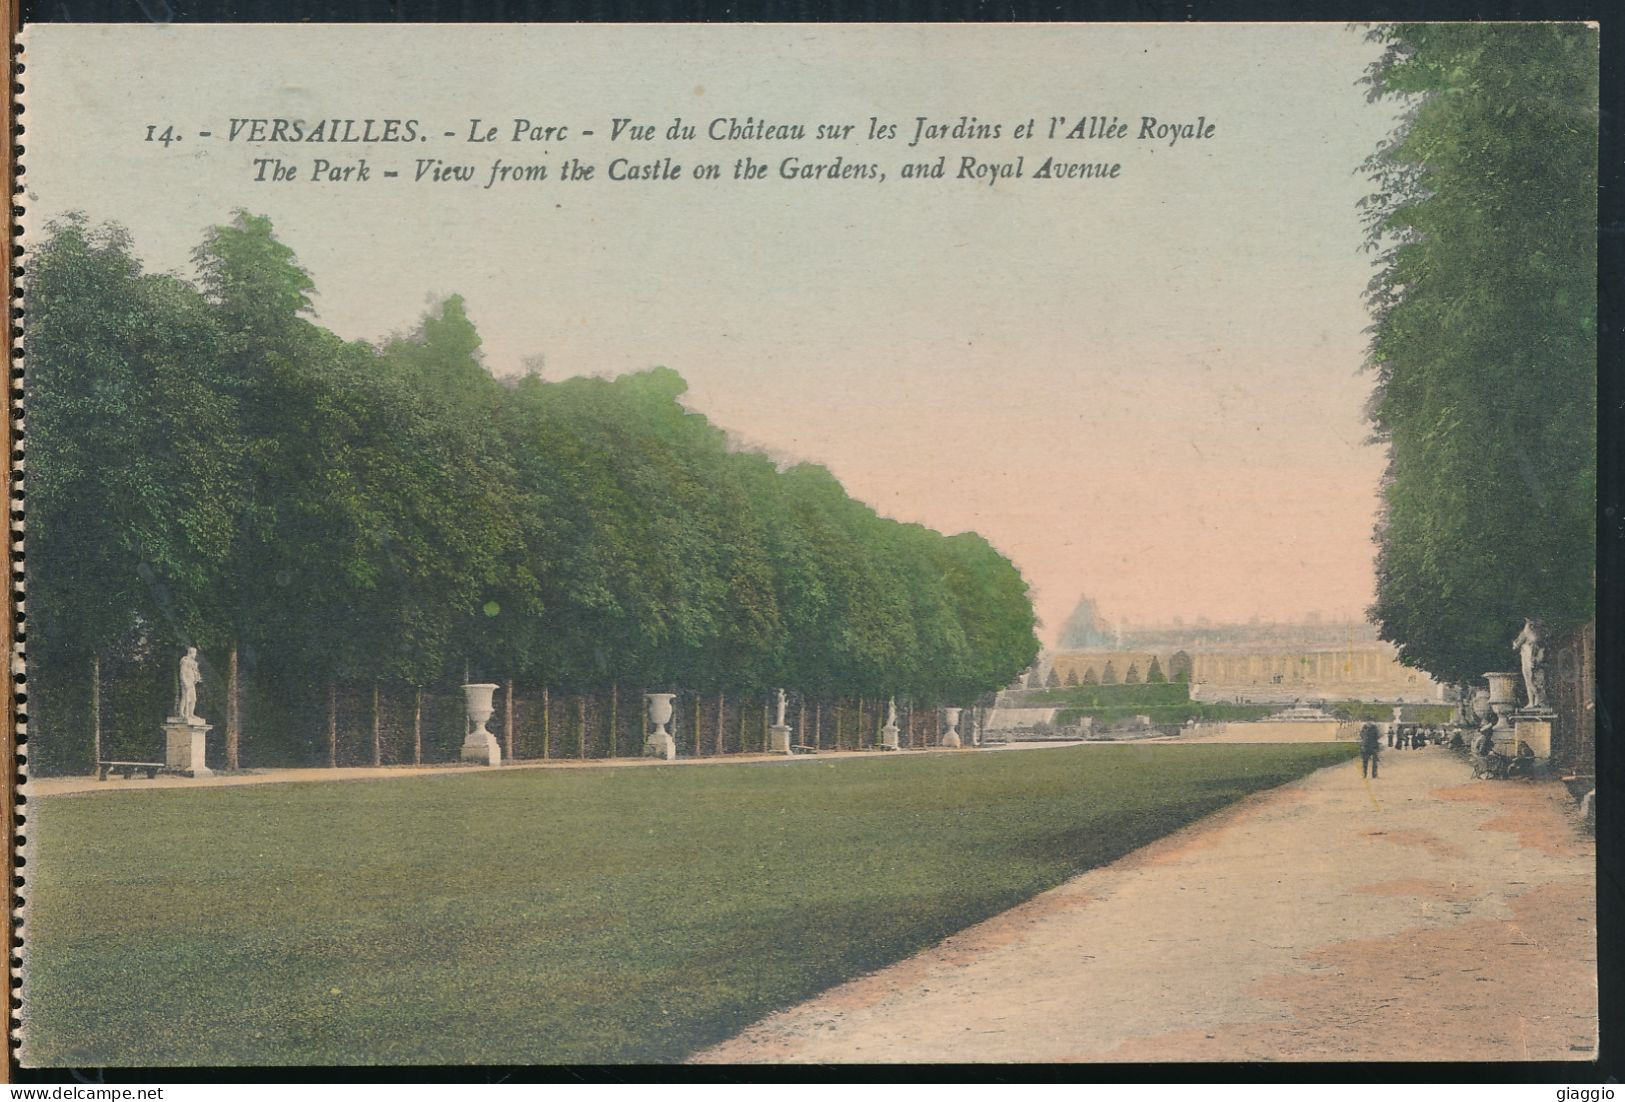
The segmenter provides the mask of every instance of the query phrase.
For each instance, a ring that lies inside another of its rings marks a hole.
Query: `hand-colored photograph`
[[[21,34],[23,660],[26,679],[17,1056],[22,1069],[381,1065],[1569,1062],[1581,1078],[1599,1057],[1595,829],[1599,28],[1587,23],[50,26]]]

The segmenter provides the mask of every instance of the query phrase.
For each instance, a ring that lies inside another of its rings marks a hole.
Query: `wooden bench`
[[[121,775],[126,779],[131,779],[139,772],[145,772],[148,779],[153,779],[166,766],[162,763],[126,761],[97,761],[98,781],[106,781],[110,773]]]

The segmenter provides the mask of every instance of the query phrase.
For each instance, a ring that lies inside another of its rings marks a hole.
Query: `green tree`
[[[48,768],[89,751],[39,738],[90,689],[91,670],[102,655],[169,659],[185,645],[209,646],[219,640],[214,612],[228,563],[236,495],[232,464],[239,449],[232,398],[219,387],[218,331],[202,296],[174,276],[143,274],[122,227],[98,226],[77,213],[53,224],[31,258],[24,302],[28,320],[25,379],[28,408],[28,620],[33,763]],[[138,720],[156,726],[160,713]]]
[[[1169,677],[1173,682],[1182,683],[1188,683],[1191,679],[1193,664],[1190,654],[1183,650],[1178,650],[1171,656],[1169,666]]]
[[[1100,679],[1092,665],[1085,670],[1081,683],[1085,685],[1099,685]]]
[[[1370,414],[1376,437],[1390,449],[1378,539],[1378,594],[1370,614],[1404,661],[1446,681],[1470,681],[1508,664],[1510,641],[1527,615],[1561,635],[1594,615],[1596,150],[1598,91],[1596,28],[1575,24],[1399,24],[1372,32],[1388,46],[1368,76],[1372,97],[1397,97],[1405,109],[1401,126],[1368,161],[1374,191],[1365,204],[1368,231],[1380,265],[1367,297],[1374,320],[1370,359],[1377,379]]]
[[[1132,661],[1124,677],[1124,684],[1139,684],[1141,679],[1137,664]]]
[[[1111,660],[1107,660],[1101,678],[1101,684],[1106,685],[1114,685],[1119,683],[1118,676],[1113,663]]]
[[[230,463],[237,448],[232,403],[219,392],[214,350],[219,338],[203,300],[192,288],[171,276],[143,274],[122,227],[91,227],[83,216],[73,215],[48,227],[48,239],[33,256],[24,304],[29,321],[25,380],[29,413],[29,560],[31,651],[58,646],[86,653],[156,631],[168,645],[194,644],[209,628],[209,606],[229,548],[233,494]]]
[[[1146,675],[1146,683],[1151,684],[1167,683],[1167,679],[1161,667],[1157,655],[1152,655]]]

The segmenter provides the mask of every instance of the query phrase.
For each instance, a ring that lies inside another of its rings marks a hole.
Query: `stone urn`
[[[464,685],[467,729],[460,756],[462,761],[493,766],[501,764],[501,752],[496,738],[484,727],[494,713],[493,696],[498,687],[495,683],[473,683]]]
[[[644,756],[662,758],[669,761],[677,759],[675,741],[666,727],[673,717],[673,703],[676,693],[647,693],[646,698],[649,719],[654,729],[648,736],[644,749]]]
[[[960,748],[963,744],[957,728],[963,709],[959,707],[948,707],[943,709],[944,718],[948,728],[941,741],[942,746],[948,748]]]

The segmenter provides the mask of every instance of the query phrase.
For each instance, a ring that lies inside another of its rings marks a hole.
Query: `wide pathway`
[[[1444,748],[1385,752],[1379,780],[1363,781],[1357,760],[1254,797],[1106,867],[1088,873],[913,957],[766,1019],[697,1058],[703,1062],[823,1062],[1395,1060],[1589,1060],[1597,1038],[1594,848],[1561,784],[1471,780],[1467,763]]]

